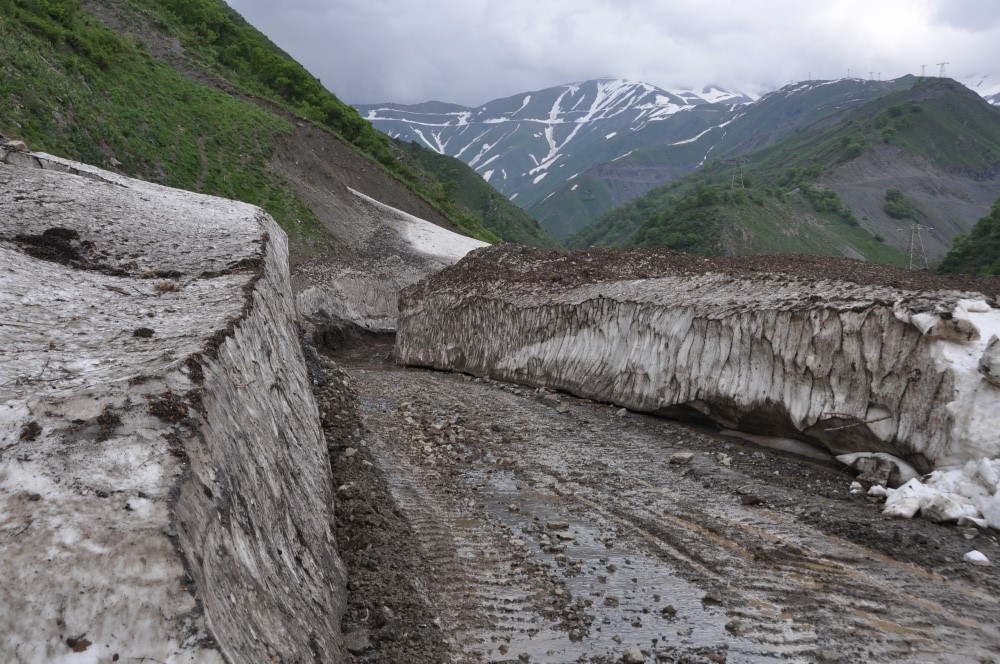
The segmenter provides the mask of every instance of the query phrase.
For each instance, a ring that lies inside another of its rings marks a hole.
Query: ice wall
[[[804,279],[779,274],[682,271],[653,278],[567,282],[557,270],[538,269],[533,277],[507,281],[503,274],[520,269],[512,252],[499,248],[475,253],[459,264],[467,276],[437,278],[402,291],[396,353],[402,363],[453,370],[555,389],[652,413],[709,419],[729,429],[812,441],[838,454],[850,452],[885,452],[903,457],[920,470],[959,465],[970,459],[1000,456],[1000,389],[978,368],[992,334],[1000,331],[1000,313],[978,293],[912,291],[826,279]]]
[[[130,661],[195,662],[343,661],[339,629],[346,585],[332,530],[333,495],[326,447],[296,334],[284,234],[266,214],[251,206],[147,184],[45,155],[0,150],[0,553],[5,577],[0,585],[0,660],[14,662],[91,662]]]

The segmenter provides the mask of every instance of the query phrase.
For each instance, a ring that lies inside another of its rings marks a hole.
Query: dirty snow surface
[[[239,662],[300,659],[312,628],[324,633],[310,645],[331,662],[340,656],[337,591],[343,586],[329,523],[329,466],[293,325],[284,235],[267,214],[252,206],[151,185],[45,155],[0,152],[0,552],[4,577],[0,587],[0,660],[7,662]],[[281,558],[281,550],[298,561],[295,571]],[[311,626],[294,617],[307,611]]]

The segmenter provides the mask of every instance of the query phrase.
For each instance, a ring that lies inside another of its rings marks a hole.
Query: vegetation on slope
[[[405,155],[404,159],[414,161],[425,171],[434,175],[444,188],[445,196],[442,206],[452,214],[481,219],[484,226],[504,240],[544,248],[557,248],[557,243],[539,227],[538,222],[492,187],[473,169],[458,159],[426,149],[413,142],[396,141],[396,145]]]
[[[949,274],[977,274],[983,276],[1000,276],[1000,198],[993,205],[989,215],[979,220],[970,233],[957,236],[952,248],[938,267],[939,272]]]
[[[122,171],[174,187],[195,190],[254,203],[266,208],[286,229],[301,228],[307,231],[316,221],[289,189],[265,174],[263,167],[277,134],[292,131],[289,124],[271,113],[191,80],[150,57],[135,40],[127,40],[109,30],[72,0],[0,0],[0,133],[24,138],[33,149],[55,153],[98,165],[110,166],[120,162]]]
[[[725,196],[710,206],[692,206],[692,200],[712,189],[726,188],[738,167],[717,159],[675,182],[659,187],[602,217],[567,240],[567,246],[576,247],[665,243],[679,249],[685,244],[702,253],[732,253],[749,244],[770,252],[789,251],[791,234],[780,229],[799,228],[804,215],[827,219],[833,229],[839,222],[854,230],[835,238],[817,231],[816,242],[828,240],[834,242],[817,253],[860,253],[874,260],[900,263],[898,251],[872,245],[880,240],[859,228],[855,216],[831,189],[814,186],[822,177],[879,144],[890,143],[925,158],[943,170],[978,177],[994,171],[1000,164],[1000,113],[960,85],[947,79],[923,79],[910,89],[893,92],[850,113],[840,122],[796,134],[781,142],[744,154],[743,183],[763,191],[764,198],[775,201],[767,228],[756,222],[742,199]],[[896,218],[912,217],[914,211],[904,192],[888,191],[885,208]],[[720,228],[743,226],[744,244],[720,244]]]
[[[308,235],[316,221],[290,185],[265,169],[276,140],[294,129],[267,101],[327,128],[403,182],[470,234],[494,242],[497,238],[472,211],[462,211],[453,204],[448,187],[416,161],[402,159],[401,150],[220,0],[104,0],[94,5],[121,18],[136,29],[116,32],[103,25],[79,0],[0,0],[0,133],[23,138],[33,147],[97,165],[118,166],[123,172],[168,185],[247,201],[265,207],[287,231]],[[151,56],[148,41],[175,41],[183,46],[183,67],[172,67]]]

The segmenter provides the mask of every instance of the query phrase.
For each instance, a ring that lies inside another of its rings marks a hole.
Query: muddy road
[[[1000,563],[1000,550],[993,532],[883,519],[878,505],[848,492],[853,477],[833,463],[779,452],[698,428],[555,393],[452,374],[400,368],[382,360],[389,349],[384,343],[337,357],[357,395],[364,434],[340,451],[338,533],[351,576],[352,599],[344,624],[357,662],[993,662],[1000,661],[1000,580],[995,567],[972,567],[961,558],[974,548]]]

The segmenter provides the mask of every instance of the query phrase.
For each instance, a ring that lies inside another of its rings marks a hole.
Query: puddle
[[[490,661],[511,661],[523,654],[531,657],[531,662],[559,662],[584,661],[622,653],[626,648],[637,647],[654,653],[665,649],[687,654],[702,651],[725,652],[731,662],[773,662],[781,656],[761,653],[758,645],[729,633],[725,627],[730,620],[720,606],[703,602],[706,591],[673,574],[663,561],[619,545],[612,527],[603,530],[574,518],[564,507],[559,496],[519,483],[508,473],[495,472],[490,474],[472,474],[466,479],[478,488],[479,499],[486,504],[488,513],[527,543],[531,555],[557,573],[576,604],[579,599],[590,605],[583,612],[593,618],[588,634],[576,642],[554,622],[537,624],[538,629],[509,634],[504,653],[490,652]],[[547,538],[551,544],[563,546],[567,562],[560,564],[556,558],[557,551],[547,551],[541,542]],[[548,529],[548,522],[568,523],[569,529]],[[560,540],[558,532],[569,533],[573,539]],[[509,510],[510,503],[518,506],[518,511]]]

